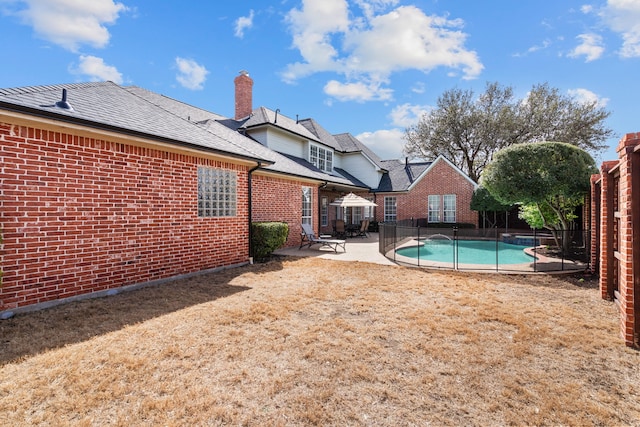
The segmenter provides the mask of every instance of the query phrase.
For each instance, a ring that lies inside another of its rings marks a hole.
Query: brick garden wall
[[[247,167],[184,154],[172,153],[77,135],[0,123],[0,175],[2,185],[0,218],[4,240],[0,265],[4,271],[3,285],[0,289],[0,311],[174,276],[206,269],[243,263],[248,261]],[[197,169],[198,165],[237,170],[238,216],[226,218],[201,218],[197,216]]]
[[[640,347],[640,256],[640,172],[640,133],[632,133],[624,136],[618,146],[619,160],[602,163],[600,174],[592,178],[592,211],[597,211],[598,215],[593,217],[592,229],[599,227],[591,246],[599,248],[598,258],[600,289],[602,298],[614,300],[619,310],[621,335],[628,346]]]

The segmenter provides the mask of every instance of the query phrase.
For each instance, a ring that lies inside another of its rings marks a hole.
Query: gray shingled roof
[[[381,162],[384,167],[388,172],[384,174],[377,189],[373,190],[375,192],[391,192],[406,191],[415,181],[433,162],[406,163],[399,160],[387,160]]]
[[[243,123],[222,116],[138,87],[128,87],[127,90],[182,118],[197,122],[200,127],[220,133],[230,132],[235,133],[236,130],[249,124],[255,126],[259,123],[271,123],[275,119],[275,112],[263,107],[256,109],[252,117]],[[352,186],[366,186],[356,179],[352,181],[341,176],[328,174],[318,169],[305,160],[275,152],[256,142],[259,146],[252,149],[273,163],[262,168],[264,169],[284,174],[316,179],[333,183]],[[283,128],[299,134],[303,129],[292,120],[278,113],[277,123]]]
[[[308,118],[299,121],[299,123],[316,136],[319,141],[337,151],[343,151],[341,146],[336,140],[333,135],[321,126],[313,119]]]
[[[97,128],[103,128],[162,140],[246,159],[270,161],[261,145],[221,125],[214,128],[206,129],[175,114],[142,96],[141,91],[127,89],[110,82],[97,82],[7,89],[0,89],[0,108],[22,111],[31,114],[46,116],[59,120],[78,123]],[[56,102],[62,98],[62,89],[67,89],[67,100],[74,110],[67,110],[57,107]]]
[[[362,152],[373,161],[376,165],[382,169],[385,169],[383,162],[377,154],[375,153],[368,147],[352,135],[349,133],[342,133],[340,134],[334,135],[335,140],[339,143],[342,148],[342,151],[347,153],[350,152]]]
[[[267,170],[272,170],[295,175],[308,177],[324,181],[330,183],[356,187],[369,188],[364,184],[355,178],[348,176],[344,177],[339,175],[329,174],[317,168],[312,164],[305,160],[288,154],[278,153],[283,159],[278,159],[276,163],[265,168]]]
[[[249,118],[242,122],[241,127],[248,129],[265,125],[270,125],[278,127],[313,141],[321,142],[318,138],[301,124],[299,122],[288,117],[279,112],[262,107],[253,110]]]
[[[156,93],[140,87],[134,86],[128,86],[123,88],[131,93],[136,95],[184,119],[194,122],[209,120],[221,120],[227,118],[223,116],[185,103],[171,98],[161,94]]]

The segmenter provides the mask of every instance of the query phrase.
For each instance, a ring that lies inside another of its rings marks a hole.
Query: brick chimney
[[[234,79],[235,87],[235,119],[237,120],[248,117],[252,111],[252,91],[253,81],[250,77],[248,71],[242,70],[239,75]]]

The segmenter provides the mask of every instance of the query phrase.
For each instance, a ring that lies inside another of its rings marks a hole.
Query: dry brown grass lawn
[[[229,270],[96,300],[83,301],[0,321],[0,419],[3,425],[258,425],[263,426],[364,425],[640,425],[640,353],[625,347],[619,336],[616,306],[599,298],[597,289],[548,276],[514,276],[436,272],[363,263],[293,258]]]

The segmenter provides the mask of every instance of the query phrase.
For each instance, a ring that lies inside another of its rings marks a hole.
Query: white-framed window
[[[440,210],[440,203],[441,195],[428,195],[428,222],[432,223],[441,221]]]
[[[321,200],[321,226],[327,226],[328,224],[328,197],[322,195]]]
[[[311,144],[309,154],[309,160],[313,165],[322,170],[328,172],[332,172],[333,168],[333,152],[329,150],[319,146]]]
[[[395,196],[384,196],[384,222],[395,222],[397,218],[397,204]]]
[[[206,167],[198,167],[198,217],[225,217],[236,216],[237,208],[237,174],[235,171]]]
[[[301,222],[304,224],[312,224],[312,189],[309,187],[302,187],[302,215]]]
[[[353,207],[352,210],[352,216],[351,223],[354,224],[359,224],[363,217],[362,213],[363,209],[362,207]]]
[[[456,222],[456,194],[443,195],[443,221],[449,223]]]
[[[373,218],[374,217],[373,210],[373,206],[366,206],[364,207],[363,208],[364,212],[363,215],[365,219]]]

